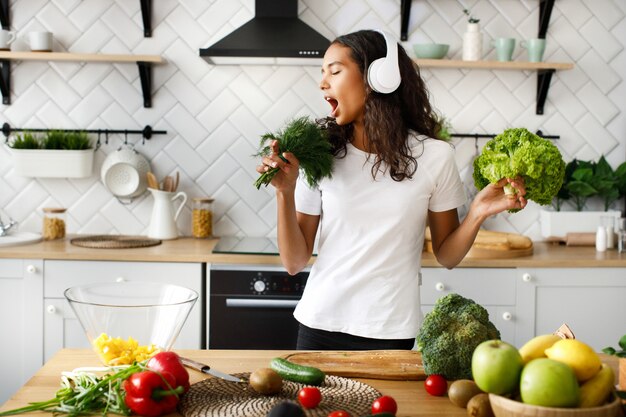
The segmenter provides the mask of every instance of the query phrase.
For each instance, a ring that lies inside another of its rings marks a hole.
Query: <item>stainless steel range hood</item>
[[[298,0],[255,0],[255,17],[248,22],[208,48],[200,49],[200,56],[213,64],[259,64],[282,65],[321,65],[323,54],[331,42],[298,18]]]

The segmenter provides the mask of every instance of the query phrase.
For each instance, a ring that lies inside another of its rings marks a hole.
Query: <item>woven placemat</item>
[[[115,249],[126,248],[137,248],[155,246],[161,244],[161,240],[137,236],[111,235],[97,235],[93,236],[88,236],[70,239],[70,243],[77,246],[91,248]]]
[[[230,416],[253,417],[265,417],[275,404],[288,400],[297,402],[297,392],[306,385],[285,380],[280,392],[275,395],[263,395],[256,392],[246,383],[238,383],[230,382],[217,378],[209,378],[192,385],[189,391],[183,396],[179,406],[179,412],[185,417],[221,417]],[[322,402],[314,409],[304,409],[305,415],[325,417],[332,411],[341,410],[347,411],[353,416],[368,414],[371,410],[371,403],[382,394],[374,388],[362,382],[342,377],[326,375],[324,383],[319,387],[322,395]],[[247,379],[251,373],[240,373],[233,375]]]

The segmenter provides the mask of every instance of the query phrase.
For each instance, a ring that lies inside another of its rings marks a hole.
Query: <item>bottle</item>
[[[483,36],[480,31],[480,27],[478,23],[468,23],[466,31],[463,36],[463,40],[462,59],[466,61],[476,61],[482,59]]]
[[[212,236],[212,221],[213,216],[212,207],[213,199],[204,197],[199,198],[194,198],[192,201],[192,236],[196,238],[208,238]]]
[[[66,231],[65,215],[66,209],[64,208],[43,208],[44,215],[43,219],[42,236],[43,240],[50,240],[61,239],[65,237]]]
[[[607,234],[606,227],[602,225],[599,225],[596,234],[596,240],[595,244],[596,248],[596,251],[602,252],[606,251],[607,247]]]

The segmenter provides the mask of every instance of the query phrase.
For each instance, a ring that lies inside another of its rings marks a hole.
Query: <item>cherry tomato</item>
[[[444,377],[440,375],[435,374],[433,375],[429,375],[426,379],[424,383],[425,389],[430,395],[437,396],[442,396],[446,394],[447,390],[447,381]]]
[[[306,408],[313,408],[317,407],[321,400],[321,393],[319,389],[315,387],[303,387],[298,393],[298,399],[301,405]]]
[[[397,404],[395,400],[389,396],[382,396],[375,400],[372,405],[372,414],[387,412],[395,415],[397,411]]]
[[[345,411],[341,410],[337,410],[339,411],[334,411],[330,413],[327,417],[351,417],[349,413]]]

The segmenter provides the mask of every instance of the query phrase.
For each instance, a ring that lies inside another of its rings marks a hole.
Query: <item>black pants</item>
[[[297,342],[297,350],[371,350],[400,349],[409,350],[413,348],[415,339],[375,339],[357,336],[339,332],[332,332],[310,328],[300,324]]]

